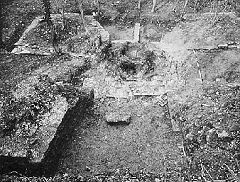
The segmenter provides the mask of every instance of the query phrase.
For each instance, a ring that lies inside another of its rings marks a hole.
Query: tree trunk
[[[2,13],[3,8],[3,4],[4,3],[0,2],[0,49],[3,48],[4,48],[3,37],[3,11]]]
[[[156,0],[153,0],[152,9],[151,11],[152,13],[155,12],[156,4]]]
[[[42,0],[44,5],[45,13],[45,20],[48,24],[48,25],[52,24],[50,14],[51,5],[50,4],[50,0]]]
[[[62,9],[61,13],[62,17],[62,30],[66,29],[65,28],[65,20],[64,13],[65,15],[65,11],[64,7],[65,9],[64,5],[62,5]]]
[[[50,41],[52,41],[52,45],[54,49],[55,53],[59,54],[60,52],[57,39],[57,34],[52,21],[51,20],[50,11],[51,7],[50,0],[42,0],[43,4],[44,4],[45,12],[45,20],[47,23],[49,27],[51,32],[51,36],[52,40]]]
[[[96,0],[97,10],[97,14],[99,17],[100,13],[100,1],[98,0]]]
[[[82,21],[83,25],[84,28],[87,33],[87,31],[84,17],[83,6],[82,0],[76,0],[76,1],[78,5],[81,16]]]
[[[53,3],[57,5],[56,6],[58,13],[62,14],[61,15],[62,21],[62,30],[66,29],[65,28],[65,6],[67,2],[67,0],[54,0]]]

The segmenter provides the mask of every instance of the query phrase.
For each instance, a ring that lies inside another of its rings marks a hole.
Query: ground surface
[[[51,78],[54,83],[68,84],[71,88],[79,90],[93,90],[94,95],[89,106],[88,99],[79,97],[79,102],[67,112],[45,156],[44,162],[49,165],[50,171],[59,174],[81,175],[87,177],[91,177],[100,173],[114,172],[112,177],[122,170],[129,170],[129,174],[136,174],[140,171],[160,175],[156,178],[148,178],[152,180],[187,181],[191,179],[206,180],[221,180],[232,179],[239,180],[239,134],[233,126],[239,125],[239,91],[240,71],[239,30],[240,19],[233,13],[219,14],[215,12],[233,10],[231,3],[226,5],[220,3],[217,10],[206,3],[197,10],[193,4],[189,4],[185,10],[190,14],[180,17],[184,1],[175,2],[171,1],[158,3],[155,13],[150,13],[151,5],[148,1],[143,1],[142,15],[140,21],[143,25],[141,29],[141,44],[117,44],[103,46],[96,51],[84,51],[91,57],[89,66],[83,70],[76,68],[80,64],[78,59],[54,56],[45,57],[20,55],[2,55],[0,65],[5,72],[0,73],[2,86],[4,93],[12,92],[16,93],[14,86],[37,70],[41,70]],[[133,40],[133,25],[138,20],[137,1],[129,2],[123,0],[119,2],[102,2],[102,19],[99,20],[110,34],[110,40]],[[5,33],[4,37],[9,49],[13,48],[13,43],[36,15],[42,15],[40,1],[27,1],[17,0],[8,4],[5,13],[7,20],[11,19],[4,29]],[[69,0],[66,11],[77,12],[76,6]],[[84,7],[88,13],[96,7],[85,2]],[[58,3],[53,1],[54,12],[58,12]],[[28,15],[33,15],[26,21]],[[114,124],[108,121],[114,119]],[[22,93],[20,88],[17,93]],[[41,41],[45,40],[40,36]],[[49,71],[44,70],[48,67]]]
[[[62,170],[68,173],[79,173],[87,175],[102,173],[109,170],[113,171],[119,168],[128,168],[132,173],[144,169],[149,172],[160,173],[165,170],[167,170],[169,174],[177,175],[180,166],[181,158],[180,150],[178,149],[177,144],[181,144],[181,137],[173,132],[171,123],[169,119],[167,108],[161,107],[156,98],[154,97],[143,96],[142,98],[124,99],[117,100],[113,98],[106,98],[102,101],[96,101],[95,114],[79,122],[79,126],[76,127],[73,136],[73,140],[69,142],[69,145],[63,155],[61,170]],[[131,115],[131,121],[129,125],[118,123],[112,126],[106,123],[106,116],[113,113],[120,115]],[[90,170],[86,170],[87,166]]]

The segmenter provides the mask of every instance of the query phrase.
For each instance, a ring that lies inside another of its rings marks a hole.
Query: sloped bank
[[[192,165],[185,165],[188,174],[191,181],[200,177],[209,180],[225,180],[232,179],[239,180],[239,168],[238,164],[239,160],[239,131],[239,115],[237,111],[239,107],[239,58],[240,54],[239,47],[239,18],[226,14],[220,14],[215,18],[210,14],[203,14],[196,16],[186,16],[186,21],[179,24],[170,32],[165,35],[160,42],[152,42],[150,45],[153,51],[164,50],[168,56],[171,63],[169,74],[169,85],[172,89],[169,93],[169,103],[171,106],[172,119],[176,120],[180,125],[183,133],[184,139],[185,154]],[[208,171],[208,175],[202,174],[202,170]]]
[[[13,119],[9,118],[6,122],[6,127],[2,130],[1,143],[1,155],[8,156],[12,159],[8,163],[16,164],[19,157],[31,163],[39,162],[43,159],[45,151],[47,150],[51,141],[56,133],[57,129],[68,109],[74,106],[83,93],[81,92],[74,86],[81,83],[81,73],[88,69],[79,59],[75,63],[71,60],[65,62],[57,65],[60,67],[52,66],[41,73],[28,78],[19,84],[19,88],[14,91],[12,97],[15,96],[15,100],[10,107],[16,108],[11,111],[6,108],[5,115],[14,113]],[[11,172],[7,170],[8,160],[4,156],[1,161],[1,169],[5,172]],[[35,73],[41,70],[37,69]],[[55,77],[54,79],[51,75]],[[12,123],[12,128],[10,127]]]
[[[12,171],[16,171],[25,175],[42,175],[44,171],[42,167],[42,162],[44,155],[56,133],[62,120],[65,128],[66,121],[64,117],[68,110],[75,106],[72,112],[76,112],[76,108],[82,107],[86,109],[87,97],[89,91],[81,91],[82,74],[91,67],[91,62],[95,62],[97,50],[100,47],[98,34],[106,41],[108,37],[101,26],[90,17],[89,18],[87,29],[89,36],[82,38],[82,34],[78,35],[78,40],[82,42],[80,46],[76,40],[72,46],[73,50],[61,56],[52,55],[46,56],[41,50],[46,50],[48,55],[49,51],[39,41],[32,44],[29,35],[32,35],[39,22],[30,27],[24,34],[17,46],[21,46],[12,52],[19,54],[19,56],[9,56],[10,60],[6,60],[6,66],[4,61],[3,64],[4,68],[8,74],[8,63],[15,65],[16,61],[12,61],[12,57],[15,58],[27,55],[38,54],[42,58],[37,61],[48,59],[47,63],[40,66],[34,67],[22,75],[23,72],[17,72],[12,78],[4,77],[2,84],[4,88],[11,90],[1,97],[1,119],[2,123],[1,134],[1,150],[0,167],[1,173],[8,173]],[[22,66],[18,64],[14,66]],[[84,103],[80,102],[84,100]],[[72,122],[70,125],[74,125]]]
[[[48,150],[46,151],[44,159],[41,161],[44,167],[44,175],[48,176],[52,176],[55,175],[59,167],[61,161],[59,160],[63,157],[62,155],[68,146],[69,142],[73,139],[72,134],[75,130],[77,125],[81,122],[82,122],[93,113],[94,99],[94,92],[92,89],[89,93],[83,92],[81,92],[77,102],[74,107],[70,108],[65,114],[62,120],[60,125],[58,127],[55,135],[52,141],[50,142]]]

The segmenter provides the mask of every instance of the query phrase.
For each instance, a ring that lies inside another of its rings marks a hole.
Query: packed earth
[[[60,0],[50,0],[50,8],[40,0],[10,0],[1,2],[1,19],[0,80],[0,181],[126,181],[130,182],[203,181],[219,182],[240,181],[240,3],[236,0],[157,0],[153,9],[153,1],[143,0],[107,0]],[[51,11],[50,21],[46,20],[47,11]]]

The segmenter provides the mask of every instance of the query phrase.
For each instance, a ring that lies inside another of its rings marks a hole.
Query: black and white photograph
[[[240,0],[0,0],[0,182],[240,182]]]

